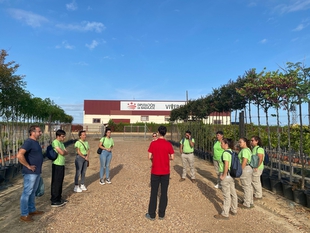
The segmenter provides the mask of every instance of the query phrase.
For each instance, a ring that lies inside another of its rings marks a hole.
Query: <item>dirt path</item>
[[[169,199],[165,220],[148,221],[144,216],[147,211],[150,191],[149,182],[150,162],[147,158],[147,149],[150,141],[125,141],[121,138],[116,137],[111,166],[111,174],[112,184],[99,185],[99,161],[98,156],[95,152],[99,141],[89,141],[92,149],[92,155],[87,173],[86,183],[88,191],[81,193],[73,193],[75,168],[74,164],[74,155],[73,144],[67,148],[72,153],[67,159],[63,195],[69,202],[66,206],[59,208],[50,208],[50,187],[51,161],[44,161],[43,177],[45,184],[45,195],[37,199],[37,209],[46,211],[44,215],[35,217],[34,223],[19,222],[19,200],[22,188],[22,178],[16,179],[14,185],[5,190],[0,192],[0,232],[63,232],[194,232],[252,232],[256,231],[265,232],[310,232],[310,214],[309,209],[292,203],[270,192],[264,190],[264,197],[262,201],[255,202],[255,208],[250,210],[238,209],[238,214],[230,217],[230,221],[216,220],[213,216],[221,211],[222,201],[222,194],[220,190],[214,188],[215,176],[213,166],[204,160],[196,159],[197,183],[193,185],[189,180],[179,183],[181,171],[181,160],[176,147],[176,159],[171,162],[171,179],[168,193]],[[242,196],[240,185],[237,185],[238,197]]]

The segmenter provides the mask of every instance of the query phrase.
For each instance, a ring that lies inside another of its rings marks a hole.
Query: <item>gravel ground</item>
[[[46,211],[42,216],[36,216],[33,223],[19,222],[19,200],[22,188],[22,178],[16,179],[14,186],[0,192],[0,232],[69,232],[193,232],[306,232],[310,232],[309,209],[286,201],[281,197],[264,190],[264,199],[255,203],[255,208],[248,210],[238,209],[237,216],[230,216],[230,220],[216,220],[213,216],[221,211],[223,197],[221,191],[214,188],[215,176],[213,166],[204,160],[196,159],[197,179],[197,184],[191,183],[189,179],[181,183],[179,181],[182,168],[180,156],[177,148],[175,148],[176,154],[175,160],[171,162],[171,177],[168,194],[169,200],[165,220],[148,221],[144,216],[147,211],[150,192],[149,180],[151,163],[147,158],[147,151],[150,141],[125,141],[121,138],[114,137],[115,144],[111,166],[111,184],[99,185],[99,161],[97,153],[98,140],[88,139],[91,146],[90,166],[87,171],[86,185],[89,191],[81,193],[74,193],[74,154],[73,145],[68,147],[71,155],[67,157],[63,196],[70,201],[66,206],[58,208],[51,208],[49,200],[50,196],[50,184],[51,166],[50,161],[44,162],[43,176],[45,183],[45,195],[37,199],[37,209]],[[237,181],[238,196],[242,197],[241,187]]]

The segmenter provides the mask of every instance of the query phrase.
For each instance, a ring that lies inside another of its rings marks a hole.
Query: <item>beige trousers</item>
[[[254,196],[257,198],[262,198],[262,186],[261,182],[260,177],[262,174],[263,170],[257,169],[257,170],[256,172],[253,168],[252,183],[252,185],[254,189]]]
[[[217,175],[217,184],[220,184],[220,179],[219,176],[220,178],[219,169],[219,161],[215,160],[213,160],[214,167]]]
[[[226,178],[220,182],[222,189],[224,199],[223,204],[223,209],[221,214],[226,217],[229,217],[229,209],[230,211],[230,208],[233,213],[237,213],[237,210],[238,200],[235,188],[235,180],[230,176],[226,176]]]
[[[253,170],[248,164],[243,170],[241,177],[240,176],[240,181],[244,192],[244,196],[243,205],[247,207],[250,207],[251,204],[253,204],[253,193],[252,180]]]
[[[194,160],[194,155],[193,153],[189,154],[184,154],[183,152],[181,156],[182,160],[183,170],[182,174],[182,178],[186,178],[186,174],[187,164],[189,165],[190,171],[190,175],[191,179],[195,179],[195,175]]]

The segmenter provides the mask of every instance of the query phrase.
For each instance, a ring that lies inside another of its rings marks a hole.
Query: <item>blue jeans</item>
[[[20,204],[21,216],[26,216],[30,213],[36,211],[35,204],[35,193],[39,185],[40,177],[40,175],[38,174],[23,174],[24,181],[23,190],[20,200]]]
[[[101,154],[100,155],[100,179],[102,179],[104,174],[104,170],[105,168],[106,178],[109,179],[110,177],[110,165],[112,157],[112,152],[104,150],[103,150]]]

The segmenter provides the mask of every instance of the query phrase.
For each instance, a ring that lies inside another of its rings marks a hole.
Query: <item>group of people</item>
[[[238,208],[249,209],[254,207],[254,200],[262,199],[262,187],[260,177],[264,168],[263,159],[264,161],[264,151],[261,140],[258,136],[254,136],[249,140],[243,137],[240,138],[236,146],[232,139],[224,138],[222,130],[216,133],[217,142],[214,145],[213,161],[217,176],[217,183],[214,188],[221,188],[224,199],[222,212],[214,216],[217,219],[229,220],[229,214],[236,215]],[[151,174],[151,191],[148,211],[144,216],[151,221],[156,219],[157,196],[160,184],[161,191],[159,199],[158,216],[160,220],[164,219],[168,200],[167,193],[169,183],[170,171],[170,160],[174,160],[174,151],[172,145],[163,138],[167,131],[166,127],[162,126],[158,128],[158,140],[155,132],[153,135],[153,140],[150,145],[148,151],[149,153],[148,158],[152,161]],[[195,140],[191,137],[191,133],[188,129],[185,133],[185,137],[180,140],[180,151],[183,168],[180,182],[186,181],[187,165],[189,165],[190,175],[190,179],[194,184],[196,181],[195,177],[194,158],[194,148]],[[242,169],[242,174],[240,178],[241,183],[244,193],[243,203],[238,203],[238,200],[235,187],[235,179],[229,175],[232,159],[232,151],[238,151],[238,156]],[[251,158],[255,154],[259,159],[257,167],[250,167]]]
[[[37,125],[32,125],[29,129],[29,138],[25,140],[18,152],[17,157],[19,161],[23,166],[22,173],[24,181],[22,194],[20,200],[20,209],[21,213],[20,220],[25,222],[29,222],[33,221],[33,216],[42,214],[45,212],[36,209],[35,204],[35,193],[39,186],[42,171],[43,159],[44,159],[41,146],[39,143],[39,139],[42,134],[41,128]],[[65,156],[69,154],[64,145],[66,134],[64,130],[60,129],[56,131],[56,136],[51,145],[57,154],[57,158],[52,163],[51,190],[51,207],[60,207],[65,205],[68,201],[62,198],[63,181],[65,174]],[[87,168],[89,164],[90,152],[90,147],[86,139],[86,131],[83,130],[78,133],[79,138],[75,143],[76,154],[75,163],[76,172],[74,180],[75,185],[73,191],[78,193],[87,190],[85,183],[85,176]],[[106,180],[107,183],[111,183],[109,174],[111,158],[112,158],[112,149],[114,145],[114,141],[111,137],[111,129],[107,128],[106,129],[104,136],[100,139],[99,146],[102,150],[100,157],[100,184],[105,184],[103,178],[105,168]]]
[[[237,208],[249,209],[254,207],[254,200],[262,199],[262,187],[260,179],[264,168],[263,159],[264,161],[264,151],[260,137],[256,136],[251,137],[251,141],[244,137],[240,138],[236,147],[232,139],[224,138],[222,130],[216,133],[217,140],[214,146],[213,161],[215,170],[217,174],[217,183],[214,188],[221,188],[224,199],[222,212],[214,216],[217,219],[229,219],[229,214],[236,215],[237,213]],[[244,193],[243,203],[238,203],[238,200],[235,187],[235,179],[231,177],[229,172],[232,160],[232,150],[238,152],[238,157],[240,161],[242,169],[242,175],[240,176],[240,180]],[[252,155],[257,155],[259,159],[257,167],[252,167],[250,166]]]
[[[224,197],[222,213],[213,216],[218,219],[229,219],[229,214],[236,215],[238,207],[248,209],[254,207],[254,199],[262,199],[262,188],[260,177],[264,168],[264,150],[262,147],[261,139],[257,136],[253,136],[250,141],[243,137],[239,139],[237,149],[232,139],[224,138],[222,130],[216,133],[217,140],[214,146],[213,160],[215,169],[217,174],[217,183],[214,188],[221,188]],[[158,212],[159,219],[164,219],[168,200],[168,189],[170,177],[170,160],[174,159],[174,150],[170,142],[164,139],[168,129],[164,126],[159,126],[158,133],[153,133],[153,139],[148,149],[148,158],[152,161],[151,172],[151,190],[148,211],[145,216],[148,220],[155,220],[156,216],[158,190],[160,185],[161,195],[160,193]],[[24,180],[24,185],[22,194],[20,200],[21,220],[27,222],[33,221],[32,216],[43,214],[45,211],[40,211],[35,208],[35,193],[39,185],[42,170],[43,158],[42,149],[38,141],[43,132],[38,125],[34,125],[29,128],[29,137],[20,148],[17,155],[19,162],[23,165],[22,172]],[[52,143],[53,149],[57,152],[58,156],[52,163],[51,192],[51,207],[63,207],[68,201],[62,198],[62,189],[65,172],[65,156],[69,154],[64,145],[66,132],[60,129],[56,131],[56,138]],[[75,142],[76,154],[75,162],[76,172],[74,180],[75,183],[74,192],[82,192],[87,190],[85,183],[85,176],[87,168],[89,164],[90,152],[90,147],[86,139],[86,131],[80,131],[78,135],[80,139]],[[102,151],[100,155],[100,163],[99,182],[102,186],[106,183],[111,184],[110,171],[110,165],[112,157],[112,150],[114,146],[114,142],[111,136],[111,129],[106,128],[104,136],[99,140],[99,147]],[[193,183],[197,182],[195,178],[194,157],[194,148],[195,140],[191,137],[191,133],[188,129],[180,142],[180,150],[182,161],[183,169],[180,182],[185,181],[187,165],[188,163],[190,170],[190,178]],[[231,165],[233,149],[238,151],[238,157],[242,166],[243,171],[240,179],[244,193],[243,203],[238,204],[238,200],[235,187],[235,179],[231,177],[229,171]],[[254,153],[259,157],[258,167],[253,168],[250,166],[251,158]]]

